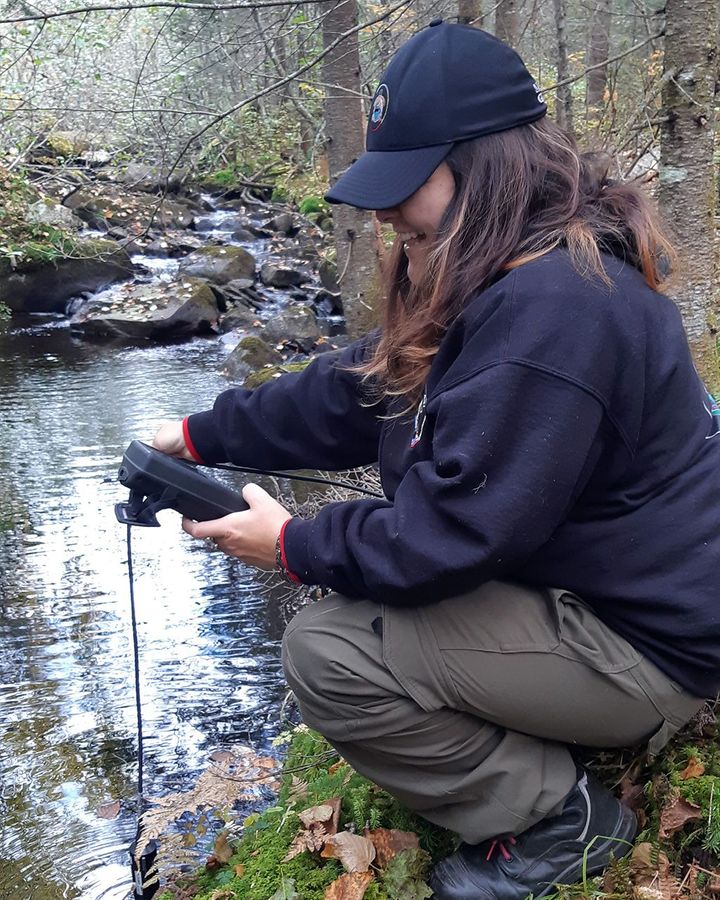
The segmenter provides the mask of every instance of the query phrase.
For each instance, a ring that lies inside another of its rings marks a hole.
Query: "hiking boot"
[[[517,836],[507,836],[478,845],[463,844],[458,851],[435,866],[430,881],[435,900],[525,900],[530,897],[541,898],[555,892],[555,884],[572,884],[582,879],[584,871],[587,875],[600,873],[613,858],[619,858],[629,853],[637,828],[634,813],[623,805],[606,789],[584,771],[567,798],[561,813],[544,819]]]

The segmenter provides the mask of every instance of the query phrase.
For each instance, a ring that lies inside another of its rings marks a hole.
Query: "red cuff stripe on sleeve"
[[[302,583],[299,577],[292,572],[288,567],[284,540],[285,530],[287,526],[292,519],[288,519],[282,525],[279,537],[281,558],[283,567],[288,576],[294,583],[298,584]]]
[[[185,417],[182,422],[182,427],[183,437],[187,448],[195,461],[199,463],[203,463],[203,460],[197,451],[190,436],[188,424],[188,417]]]

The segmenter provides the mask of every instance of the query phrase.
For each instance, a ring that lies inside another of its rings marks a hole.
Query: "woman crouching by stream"
[[[374,97],[367,133],[367,152],[336,182],[327,199],[373,210],[396,231],[382,328],[339,353],[255,390],[226,390],[210,410],[161,427],[153,443],[166,452],[203,461],[267,467],[341,469],[379,462],[385,497],[330,504],[310,520],[294,517],[255,484],[244,488],[250,510],[208,523],[183,523],[190,535],[215,538],[222,550],[260,568],[278,568],[295,583],[326,585],[333,592],[296,615],[285,633],[282,662],[306,723],[322,733],[352,766],[428,820],[458,833],[464,843],[432,873],[433,896],[447,900],[540,898],[627,853],[636,831],[635,816],[575,762],[570,746],[616,747],[645,742],[655,754],[720,686],[720,621],[715,577],[720,565],[720,418],[695,370],[677,308],[657,290],[673,256],[648,201],[636,187],[612,182],[579,155],[572,140],[547,118],[542,95],[516,52],[481,30],[437,21],[408,41],[393,58]]]

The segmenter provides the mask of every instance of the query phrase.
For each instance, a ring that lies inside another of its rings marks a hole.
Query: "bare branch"
[[[562,86],[573,83],[582,79],[590,71],[601,68],[617,61],[631,54],[646,45],[658,39],[664,35],[664,29],[663,29],[624,51],[591,66],[585,67],[580,74],[573,76],[551,85],[542,87],[544,91],[550,91]]]
[[[96,12],[115,12],[162,8],[177,10],[184,9],[195,11],[201,11],[222,12],[231,10],[269,8],[296,5],[285,0],[248,0],[244,2],[226,3],[222,4],[183,2],[179,0],[156,0],[156,2],[87,5],[68,10],[34,14],[11,18],[0,19],[0,24],[11,24],[35,21],[45,21]],[[324,0],[303,0],[304,3],[320,3]]]

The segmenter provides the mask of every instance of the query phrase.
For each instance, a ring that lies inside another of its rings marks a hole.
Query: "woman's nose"
[[[391,223],[393,215],[397,212],[397,207],[392,207],[392,208],[377,210],[375,212],[376,217],[381,224]]]

